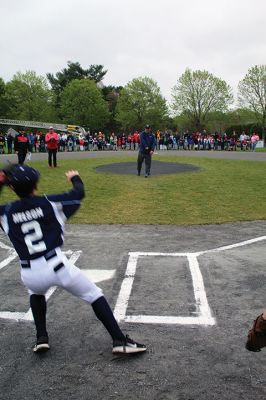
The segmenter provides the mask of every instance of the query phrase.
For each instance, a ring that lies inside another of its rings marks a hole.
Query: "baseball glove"
[[[266,346],[266,320],[262,318],[262,314],[258,316],[254,322],[252,329],[249,331],[248,335],[248,339],[246,343],[246,349],[250,351],[257,352],[261,351],[261,347],[262,348]]]
[[[8,162],[4,167],[5,168],[0,169],[0,193],[4,185],[9,185],[9,179],[10,175],[12,172],[14,168],[17,164],[13,164]]]

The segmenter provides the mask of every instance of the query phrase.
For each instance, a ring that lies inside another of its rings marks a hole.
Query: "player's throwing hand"
[[[79,172],[76,170],[70,170],[65,173],[65,174],[67,178],[68,181],[70,182],[73,177],[78,175],[79,177]]]

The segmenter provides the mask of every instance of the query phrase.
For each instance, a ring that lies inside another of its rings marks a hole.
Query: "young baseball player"
[[[98,319],[103,323],[113,340],[113,353],[135,353],[147,351],[145,345],[137,343],[123,334],[114,317],[113,313],[100,288],[92,282],[74,265],[65,256],[61,250],[64,239],[64,221],[69,218],[79,209],[81,200],[84,196],[84,186],[78,172],[73,170],[66,172],[67,179],[74,187],[66,193],[43,196],[37,196],[37,185],[39,178],[39,172],[29,166],[23,165],[12,165],[0,172],[0,187],[7,185],[16,193],[19,199],[11,203],[0,206],[0,226],[9,237],[20,259],[22,281],[28,290],[30,297],[30,304],[36,328],[37,338],[33,351],[37,353],[46,351],[50,349],[46,324],[46,303],[45,294],[51,286],[60,286],[72,294],[88,302],[92,307]]]

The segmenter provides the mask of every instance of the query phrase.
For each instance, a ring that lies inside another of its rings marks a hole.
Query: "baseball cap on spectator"
[[[49,129],[53,129],[53,126],[50,126]]]
[[[150,129],[151,127],[148,123],[145,127],[145,129]]]

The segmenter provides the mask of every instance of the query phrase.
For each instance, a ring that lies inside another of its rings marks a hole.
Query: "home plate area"
[[[42,359],[33,354],[34,329],[27,292],[20,279],[18,258],[5,236],[0,237],[0,327],[1,349],[0,386],[5,388],[3,400],[38,399],[75,399],[86,400],[90,398],[97,400],[117,398],[132,400],[210,400],[266,400],[266,366],[265,351],[250,354],[245,348],[245,342],[254,318],[265,309],[266,277],[265,270],[266,248],[265,224],[261,221],[247,224],[231,224],[220,226],[189,227],[151,226],[92,226],[78,225],[67,226],[64,250],[67,256],[92,280],[102,288],[123,331],[139,342],[147,344],[147,352],[139,357],[127,358],[111,355],[112,343],[109,336],[95,316],[91,307],[59,288],[53,288],[47,293],[48,303],[47,319],[49,327],[51,350]],[[28,376],[34,376],[32,383],[28,386]]]
[[[130,253],[124,280],[123,280],[115,309],[115,315],[118,321],[137,322],[135,323],[170,324],[215,325],[215,320],[211,314],[207,299],[202,276],[196,256],[192,254],[172,253],[144,253],[137,252]],[[141,276],[142,284],[150,289],[144,291],[139,283],[134,285],[135,278],[139,272]],[[148,284],[151,276],[156,276],[156,282],[151,285]],[[130,314],[130,309],[140,313],[137,315],[127,315],[127,310]],[[148,304],[144,311],[143,307],[137,305]],[[167,283],[162,286],[162,282]],[[161,314],[156,316],[156,312]]]
[[[204,255],[211,255],[212,260],[216,254],[216,264],[221,256],[225,260],[224,253],[240,249],[243,257],[243,249],[248,246],[248,252],[246,258],[251,254],[251,246],[266,241],[266,235],[256,238],[213,249],[200,251],[193,253],[133,252],[129,252],[127,265],[114,310],[114,314],[117,320],[132,323],[182,325],[195,325],[212,326],[217,322],[209,304],[199,261],[202,257],[202,264],[204,269]],[[14,268],[14,259],[18,265],[17,255],[13,249],[4,243],[0,241],[0,269],[2,286],[1,297],[9,300],[1,301],[0,318],[21,321],[33,320],[30,309],[21,310],[25,301],[25,289],[19,281],[18,266]],[[116,269],[82,269],[83,274],[97,284],[115,278]],[[73,251],[69,249],[65,253],[74,264],[78,264],[82,250]],[[53,286],[45,295],[48,301],[57,289]],[[14,310],[15,304],[10,298],[16,298],[18,309]],[[254,276],[248,280],[250,285],[254,284]],[[260,281],[266,281],[261,277]]]

